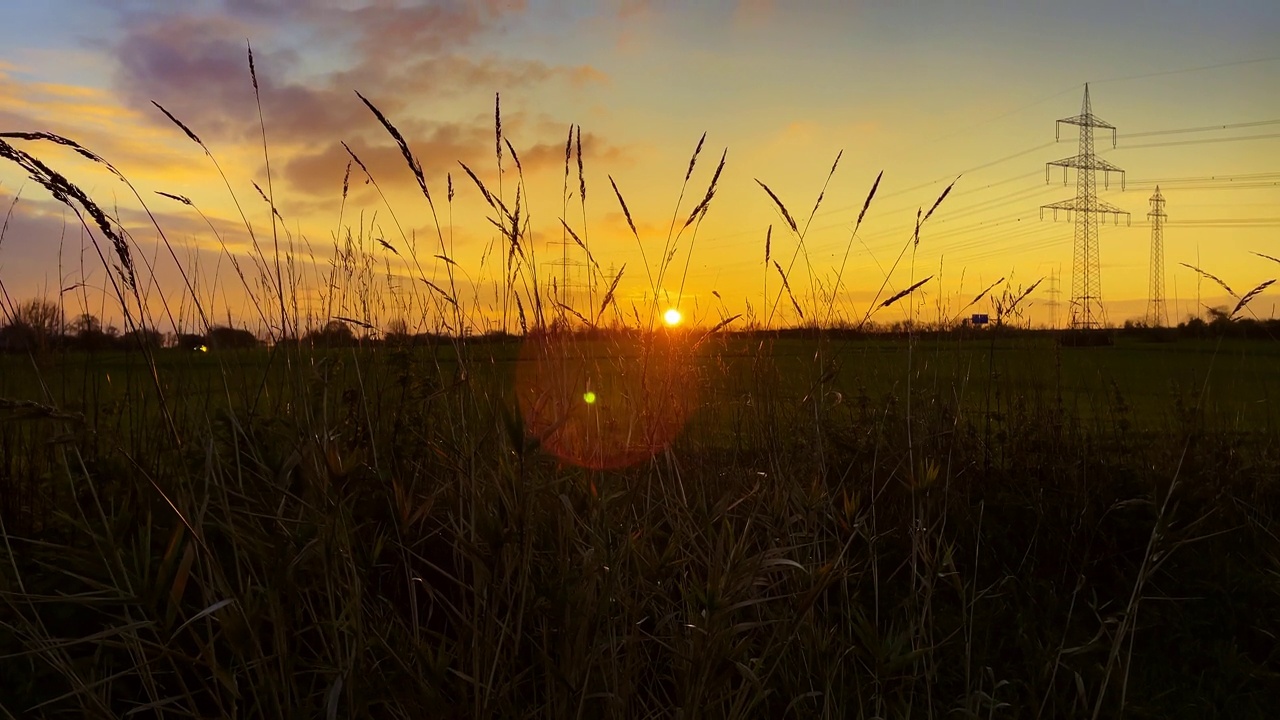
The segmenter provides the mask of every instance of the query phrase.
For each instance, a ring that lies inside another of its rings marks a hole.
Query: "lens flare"
[[[683,317],[679,310],[675,308],[671,308],[666,310],[663,316],[664,322],[669,326],[674,327],[679,325],[682,321]]]
[[[691,347],[677,333],[661,340],[655,333],[640,337],[592,338],[565,334],[536,334],[525,339],[516,368],[515,389],[526,432],[541,449],[568,463],[594,469],[617,469],[644,461],[674,441],[697,406],[698,391],[703,384]]]

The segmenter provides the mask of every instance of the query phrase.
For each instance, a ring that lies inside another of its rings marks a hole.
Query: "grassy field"
[[[1122,416],[1131,428],[1153,431],[1173,429],[1183,408],[1197,405],[1223,430],[1275,429],[1280,398],[1280,344],[1239,339],[1189,339],[1160,343],[1122,336],[1113,347],[1061,348],[1049,333],[1018,333],[989,338],[982,335],[925,335],[917,338],[809,339],[738,333],[697,342],[699,335],[674,338],[683,359],[681,372],[701,379],[693,402],[702,406],[701,431],[722,434],[729,418],[722,412],[750,399],[759,358],[766,357],[776,376],[769,392],[792,403],[815,392],[814,379],[825,375],[821,388],[827,405],[904,395],[909,383],[938,397],[949,397],[965,414],[999,412],[1008,404],[1031,403],[1060,407],[1065,418],[1103,423]],[[22,354],[0,355],[0,397],[39,402],[52,399],[64,410],[99,413],[127,406],[137,414],[156,409],[149,359],[135,352],[65,353],[34,360]],[[154,357],[161,392],[200,412],[243,410],[278,401],[294,369],[285,354],[261,349],[204,353],[164,349]],[[327,357],[317,376],[346,385],[356,382],[355,368],[364,367],[374,383],[393,384],[400,373],[412,368],[445,378],[458,373],[457,351],[450,343],[392,351],[379,347],[336,349],[303,359],[312,366]],[[474,345],[467,361],[483,393],[513,404],[516,370],[524,360],[519,339]],[[637,348],[604,339],[593,346],[584,340],[582,353],[621,359],[637,355]]]
[[[0,635],[0,707],[8,715],[302,716],[681,717],[1081,717],[1266,717],[1280,699],[1280,545],[1276,538],[1280,461],[1267,400],[1278,379],[1274,343],[1226,340],[1061,349],[1041,335],[900,340],[712,338],[574,342],[574,353],[598,363],[592,417],[653,417],[635,404],[609,406],[610,384],[599,374],[654,366],[649,392],[681,388],[655,415],[680,418],[668,441],[622,469],[587,470],[555,456],[567,426],[540,433],[516,396],[531,383],[519,368],[565,357],[511,343],[451,347],[209,352],[159,351],[152,366],[139,354],[2,356]],[[583,430],[576,460],[607,457],[618,436]]]

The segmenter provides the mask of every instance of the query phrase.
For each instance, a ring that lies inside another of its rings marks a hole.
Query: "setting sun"
[[[663,316],[664,322],[669,326],[674,327],[680,325],[683,319],[682,315],[678,309],[671,308],[666,310]]]

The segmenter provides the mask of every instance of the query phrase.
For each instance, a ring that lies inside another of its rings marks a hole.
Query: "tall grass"
[[[0,400],[0,709],[5,716],[164,717],[1268,717],[1279,702],[1280,548],[1274,518],[1280,504],[1275,432],[1236,425],[1205,410],[1208,378],[1172,412],[1135,428],[1121,387],[1099,413],[1073,413],[1055,399],[1001,378],[1016,362],[1012,334],[938,333],[930,351],[912,330],[905,362],[877,377],[863,368],[884,341],[846,342],[834,331],[846,266],[825,282],[804,251],[805,229],[760,180],[796,246],[784,267],[767,231],[764,268],[779,275],[773,296],[766,281],[757,325],[771,329],[784,294],[810,334],[733,333],[729,314],[709,333],[656,328],[667,280],[679,272],[680,299],[700,224],[713,205],[727,150],[693,207],[682,207],[706,137],[693,150],[665,239],[642,237],[616,180],[609,183],[643,257],[647,304],[626,315],[616,294],[624,269],[607,278],[590,250],[580,127],[566,140],[561,228],[592,274],[585,303],[551,284],[535,252],[524,172],[495,102],[496,186],[462,164],[498,235],[484,264],[498,290],[485,308],[485,276],[467,277],[452,247],[453,176],[443,220],[413,149],[373,100],[358,97],[401,150],[434,219],[431,250],[403,231],[389,239],[341,215],[327,258],[286,232],[271,184],[261,191],[273,229],[269,255],[244,207],[252,270],[225,253],[271,347],[200,354],[148,348],[89,359],[73,354],[0,358],[6,371],[36,378],[35,398]],[[10,140],[67,145],[97,164],[106,161],[62,137],[11,133],[0,136],[0,156],[18,165],[82,218],[130,329],[160,325],[140,287],[137,242],[85,192]],[[914,297],[928,277],[882,299],[892,268],[856,328],[864,330],[877,310]],[[189,270],[185,297],[203,332],[215,325],[197,289],[211,281]],[[340,205],[345,213],[350,172],[364,173],[394,220],[397,212],[352,150]],[[367,340],[327,348],[323,327],[359,327]],[[1013,317],[1036,285],[998,295],[997,317]],[[929,238],[920,232],[952,186],[917,221],[896,262]],[[184,121],[159,108],[215,165],[214,155]],[[568,216],[575,149],[581,218]],[[857,219],[871,211],[877,176]],[[808,288],[792,282],[801,259]],[[1238,314],[1266,284],[1239,298]],[[185,313],[161,307],[178,327]],[[199,210],[177,192],[165,198]]]

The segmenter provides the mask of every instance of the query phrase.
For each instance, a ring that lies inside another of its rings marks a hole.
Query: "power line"
[[[1246,60],[1233,61],[1203,66],[1175,70],[1159,71],[1149,73],[1118,77],[1095,81],[1096,84],[1125,81],[1129,80],[1188,73],[1244,65],[1280,61],[1280,56],[1269,57]]]
[[[1174,141],[1118,146],[1114,150],[1127,150],[1134,149],[1177,146],[1231,142],[1247,141],[1280,138],[1280,133],[1271,133],[1267,134],[1221,138],[1211,138],[1192,140]]]
[[[1217,131],[1222,130],[1255,127],[1280,124],[1280,119],[1265,120],[1194,127],[1159,130],[1120,134],[1118,138],[1123,139],[1137,137]]]
[[[1047,148],[1057,143],[1050,142],[1021,150],[998,159],[972,166],[928,181],[878,196],[882,199],[895,197],[948,182],[957,177],[969,175]],[[1280,124],[1280,119],[1265,120],[1179,128],[1174,128],[1121,134],[1117,135],[1117,139],[1176,134],[1181,134]],[[1188,141],[1181,141],[1185,144],[1193,144],[1254,139],[1266,139],[1280,135],[1267,134],[1234,138],[1218,138]],[[818,213],[819,217],[861,208],[861,203],[831,208]],[[1165,146],[1164,142],[1147,144],[1118,146],[1114,150]],[[1015,176],[990,184],[995,185],[1020,179],[1036,174],[1035,173]],[[956,190],[955,195],[959,195],[974,192],[976,188]]]
[[[1153,179],[1145,178],[1132,181],[1128,184],[1134,185],[1158,183],[1165,184],[1172,184],[1192,182],[1199,183],[1209,181],[1229,182],[1237,180],[1243,180],[1280,179],[1280,172],[1261,172],[1227,175],[1215,175],[1185,176],[1173,178],[1161,178]]]

